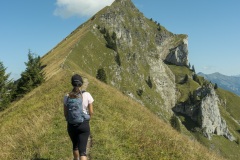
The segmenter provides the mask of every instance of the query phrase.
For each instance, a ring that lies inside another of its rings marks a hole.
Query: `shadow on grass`
[[[180,113],[175,114],[180,117],[180,116],[183,117],[184,120],[181,120],[182,124],[187,128],[187,130],[194,132],[197,131],[195,129],[200,127],[198,123],[192,120],[190,117]]]
[[[236,131],[238,132],[239,133],[240,133],[240,129]]]
[[[32,160],[51,160],[48,158],[41,158],[39,154],[36,153],[33,157],[33,158],[30,159]]]

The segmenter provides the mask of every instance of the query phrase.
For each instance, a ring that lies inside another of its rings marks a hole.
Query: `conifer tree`
[[[100,27],[100,32],[103,34],[107,33],[106,32],[106,28],[104,27],[102,30]]]
[[[218,87],[217,83],[215,83],[214,88],[214,89],[218,89]]]
[[[171,126],[178,131],[181,132],[181,124],[178,118],[176,117],[178,116],[173,115],[170,120]]]
[[[116,34],[114,31],[111,37],[109,33],[110,32],[106,32],[105,36],[104,37],[107,42],[106,47],[110,48],[111,49],[112,49],[117,52],[116,38]]]
[[[200,81],[197,75],[198,74],[194,74],[193,76],[193,80],[197,82],[197,83],[201,85]]]
[[[160,31],[161,31],[161,26],[159,22],[157,25],[158,26],[157,30]]]
[[[188,75],[186,73],[183,81],[183,83],[189,82],[188,81]]]
[[[12,94],[14,90],[14,85],[12,80],[9,80],[9,78],[10,74],[6,74],[6,69],[3,64],[4,63],[0,62],[0,111],[5,110],[3,109],[7,108],[10,103],[12,99]]]
[[[25,62],[26,68],[26,70],[25,71],[21,73],[21,77],[18,81],[16,93],[16,97],[21,97],[25,94],[29,92],[33,89],[35,88],[44,82],[44,75],[42,71],[42,65],[41,67],[40,57],[34,54],[29,50],[28,57],[28,62]]]
[[[107,83],[107,77],[104,69],[103,68],[99,68],[101,69],[98,69],[97,73],[96,78],[105,83]]]
[[[189,96],[188,104],[189,102],[189,104],[193,104],[197,102],[198,101],[198,97],[196,92],[194,90],[192,94],[190,91]]]
[[[153,86],[150,76],[148,76],[148,80],[146,80],[146,82],[149,87],[150,88],[154,87]]]
[[[112,34],[112,40],[115,41],[116,41],[117,37],[116,33],[114,31]]]
[[[190,62],[189,61],[188,67],[190,70],[191,66]]]
[[[120,65],[121,67],[121,61],[119,53],[117,51],[115,58],[115,60],[119,67]]]
[[[119,67],[120,65],[121,67],[121,61],[119,53],[117,48],[117,44],[116,42],[117,38],[117,34],[113,31],[112,35],[111,36],[109,32],[105,27],[101,30],[100,31],[103,35],[104,33],[104,37],[107,43],[106,42],[106,47],[107,47],[115,51],[116,53],[115,57],[115,61]]]
[[[192,70],[195,74],[195,68],[193,64],[192,66]]]
[[[137,91],[137,95],[141,97],[143,93],[143,90],[142,89],[138,89]]]

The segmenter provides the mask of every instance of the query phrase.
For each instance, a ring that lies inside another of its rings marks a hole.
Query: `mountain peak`
[[[158,117],[163,118],[166,122],[170,120],[173,114],[172,109],[178,102],[189,102],[193,101],[189,93],[199,93],[194,88],[202,87],[200,83],[193,83],[192,72],[184,66],[178,66],[186,63],[188,53],[187,50],[186,35],[181,35],[173,34],[167,30],[157,22],[147,18],[136,8],[130,0],[117,0],[110,6],[106,7],[74,31],[48,54],[43,57],[44,71],[48,70],[48,80],[55,84],[56,80],[63,84],[56,90],[51,90],[49,95],[55,95],[56,99],[60,97],[57,95],[70,85],[66,81],[66,78],[74,73],[79,73],[89,78],[90,85],[89,90],[96,98],[96,109],[100,112],[96,116],[97,120],[101,120],[108,125],[112,125],[112,120],[125,127],[125,120],[116,119],[125,115],[125,111],[133,111],[127,113],[135,113],[132,109],[149,108],[150,111],[156,114],[156,118]],[[113,149],[112,156],[123,155],[117,151],[123,151],[127,150],[127,154],[133,157],[139,156],[139,150],[129,150],[128,149],[132,146],[118,145],[123,143],[115,144],[117,150]],[[132,102],[126,105],[126,100],[122,99],[122,93],[130,97],[139,103],[144,105],[144,107],[135,107]],[[179,157],[179,159],[194,159],[195,154],[190,151],[193,156],[189,154],[185,157],[180,157],[172,152],[160,155],[166,155],[175,156],[164,158],[169,159]],[[119,95],[107,85],[98,82],[95,77],[106,78],[106,84],[115,87],[120,91]],[[139,159],[145,159],[151,155],[158,156],[150,159],[159,159],[158,150],[151,153],[140,152],[144,157]],[[100,149],[95,155],[105,155],[109,149],[101,150],[102,145],[97,143],[93,146]],[[135,132],[139,131],[139,136],[142,132],[142,126],[130,124],[130,128],[136,126]],[[111,111],[106,114],[113,115],[111,119],[106,119],[100,115],[106,111]],[[152,145],[149,142],[147,150],[151,150],[151,148],[159,149],[159,143]],[[103,140],[110,144],[108,140],[111,135],[103,137],[106,139],[95,139],[96,142]],[[186,84],[179,84],[180,80],[188,75]],[[139,122],[134,119],[127,119],[126,122]],[[185,156],[186,149],[182,150],[179,155]],[[130,142],[138,141],[134,133],[134,141],[126,140]],[[152,126],[154,132],[157,127],[164,125]],[[169,65],[165,63],[166,61],[171,64],[180,64],[178,65]],[[196,100],[198,104],[202,93]],[[99,71],[105,71],[99,77]],[[206,99],[206,102],[211,102],[211,99]],[[113,125],[113,129],[120,129]],[[135,117],[129,114],[128,118]],[[43,100],[49,99],[47,95]],[[192,105],[187,109],[192,110]],[[114,137],[119,138],[123,134]],[[41,89],[45,92],[50,90]],[[52,104],[53,97],[49,102]],[[200,157],[204,160],[209,158]],[[53,85],[49,85],[51,87],[57,88]],[[152,122],[152,120],[148,120],[145,122]],[[56,108],[53,104],[51,108]],[[126,106],[130,108],[120,108]],[[149,128],[149,133],[153,133]],[[134,148],[139,148],[137,144]],[[182,124],[180,128],[185,127]],[[113,107],[109,110],[109,106]],[[104,126],[100,125],[104,130]],[[180,142],[181,148],[183,144]],[[53,94],[54,91],[58,94]],[[164,134],[164,137],[169,134]],[[150,141],[155,143],[155,140]],[[115,97],[111,96],[113,93]],[[120,116],[114,115],[115,113]],[[207,107],[212,105],[206,105]]]
[[[218,75],[225,76],[219,72],[215,72],[211,74],[214,75]]]
[[[115,0],[114,3],[128,4],[134,4],[130,1],[132,0]]]
[[[117,6],[116,5],[124,7],[122,8],[124,9],[129,9],[127,8],[136,9],[135,5],[133,4],[131,0],[115,0],[112,4],[111,6],[113,7]]]
[[[211,76],[209,75],[214,76],[227,76],[220,73],[221,72],[216,72],[208,74],[202,73],[204,72],[199,72],[198,75],[205,76]]]

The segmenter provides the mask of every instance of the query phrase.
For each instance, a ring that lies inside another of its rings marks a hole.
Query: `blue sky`
[[[199,1],[187,0],[131,0],[136,6],[146,17],[158,22],[172,32],[178,34],[187,34],[189,43],[189,61],[195,68],[196,72],[210,73],[217,72],[227,75],[240,75],[240,51],[238,47],[240,46],[240,0],[203,0]],[[110,4],[115,0],[40,0],[36,1],[30,0],[7,0],[0,2],[0,60],[7,69],[7,73],[11,73],[11,77],[15,79],[20,77],[21,72],[25,71],[25,66],[24,62],[27,62],[27,56],[29,48],[34,53],[40,56],[44,55],[75,29],[103,7]]]

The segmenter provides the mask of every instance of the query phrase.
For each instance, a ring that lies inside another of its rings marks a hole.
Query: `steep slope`
[[[186,84],[179,83],[186,74],[191,78],[193,73],[187,67],[187,35],[176,35],[168,31],[163,27],[144,17],[133,4],[130,0],[116,0],[112,5],[101,10],[88,21],[80,26],[42,58],[47,82],[30,93],[18,102],[14,103],[12,107],[0,114],[1,135],[0,140],[1,152],[0,159],[69,159],[71,155],[70,142],[66,132],[62,109],[62,97],[71,87],[69,81],[72,73],[80,73],[89,80],[90,84],[88,89],[93,95],[95,99],[94,105],[95,115],[91,122],[92,132],[92,146],[90,154],[92,159],[221,159],[200,145],[172,129],[168,123],[173,113],[172,108],[180,102],[187,101],[189,92],[197,90],[202,85],[190,78]],[[231,142],[222,137],[213,136],[211,142],[200,134],[186,130],[185,126],[181,124],[181,130],[185,134],[196,137],[209,148],[230,159],[236,159],[239,155],[239,147],[235,142]],[[223,107],[234,106],[227,98],[227,106],[220,107],[220,111],[227,123],[231,121],[230,131],[238,138],[239,125],[229,116]],[[105,69],[107,76],[107,85],[100,82],[95,79],[98,69]],[[188,117],[178,116],[181,120]],[[230,111],[238,111],[237,107]],[[176,66],[166,64],[178,64]]]
[[[240,95],[240,77],[238,76],[228,76],[218,73],[206,74],[202,73],[198,73],[198,75],[199,75],[212,82],[212,83],[216,83],[219,87],[232,92],[238,95]]]
[[[121,92],[102,83],[82,72],[82,69],[75,66],[75,60],[69,59],[69,63],[73,63],[72,68],[89,80],[90,84],[88,89],[95,98],[94,107],[95,114],[91,122],[92,136],[92,147],[90,153],[91,159],[184,159],[221,159],[207,150],[195,141],[192,141],[178,133],[144,107],[123,95]],[[58,73],[53,76],[45,83],[28,94],[19,101],[15,103],[8,109],[1,113],[0,126],[0,147],[1,145],[0,159],[71,159],[71,145],[66,130],[66,123],[63,117],[62,104],[62,97],[71,87],[69,82],[72,72],[68,70],[61,69]]]
[[[89,74],[95,77],[99,69],[103,69],[106,73],[107,77],[107,83],[117,88],[137,101],[147,107],[152,111],[168,121],[172,114],[172,107],[176,104],[175,83],[174,76],[167,66],[164,62],[173,63],[180,65],[187,65],[187,35],[176,35],[168,31],[162,26],[144,17],[142,13],[134,6],[130,0],[117,0],[109,7],[107,7],[95,15],[87,22],[74,31],[75,33],[66,38],[71,47],[63,53],[59,53],[56,50],[52,58],[57,63],[52,63],[48,68],[56,66],[54,70],[58,71],[58,67],[62,62],[62,57],[70,56],[79,60],[78,64]],[[68,63],[61,67],[68,67]],[[151,87],[148,82],[151,82]],[[60,49],[58,46],[56,49]],[[83,57],[81,53],[84,53]]]
[[[107,78],[107,83],[115,87],[124,93],[148,108],[154,113],[168,122],[173,114],[172,109],[180,102],[187,99],[189,92],[197,92],[198,87],[202,87],[202,91],[206,90],[206,87],[203,87],[192,79],[190,86],[195,86],[187,92],[182,94],[184,96],[179,96],[182,86],[176,84],[175,73],[168,68],[172,68],[165,64],[174,64],[178,66],[187,66],[187,57],[188,53],[187,46],[187,35],[176,35],[168,31],[163,27],[144,17],[142,13],[134,6],[130,0],[117,0],[109,7],[107,7],[95,15],[87,22],[75,31],[80,36],[68,37],[73,40],[78,39],[78,40],[69,52],[69,58],[73,58],[78,60],[78,64],[89,74],[96,76],[98,70],[102,69],[106,72]],[[199,123],[205,135],[210,138],[212,134],[222,135],[227,136],[232,141],[236,139],[228,132],[227,124],[221,116],[218,107],[217,99],[214,104],[215,108],[207,107],[212,104],[207,103],[201,107],[198,105],[197,109],[206,110],[203,115],[201,112],[196,115],[205,117]],[[67,63],[61,66],[71,70],[70,64]],[[218,118],[213,120],[209,117],[216,115]],[[189,77],[192,77],[193,72],[189,72]],[[203,96],[208,96],[204,92]],[[189,107],[196,106],[191,104]],[[213,126],[209,125],[213,122]],[[181,104],[181,108],[184,108]]]

